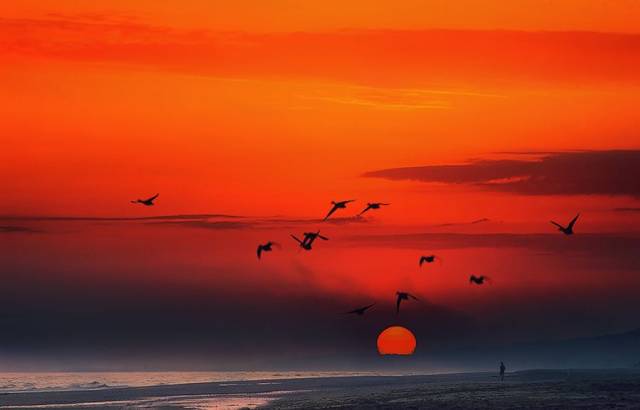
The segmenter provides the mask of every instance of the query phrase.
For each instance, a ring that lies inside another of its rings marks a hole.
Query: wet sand
[[[609,371],[586,371],[545,370],[541,371],[526,371],[508,374],[503,383],[493,374],[468,374],[399,380],[384,386],[346,385],[341,388],[303,393],[293,393],[269,403],[264,408],[292,409],[325,408],[358,409],[578,409],[628,408],[640,410],[640,371],[617,370]]]
[[[527,408],[531,409],[602,408],[640,408],[640,370],[539,370],[510,373],[502,383],[494,374],[478,373],[414,376],[363,376],[204,383],[135,387],[110,388],[98,390],[8,393],[0,395],[0,408],[72,408],[76,409],[117,408],[151,408],[174,409],[268,408],[294,409],[313,408],[392,408],[411,409],[428,408],[451,409],[504,409]]]

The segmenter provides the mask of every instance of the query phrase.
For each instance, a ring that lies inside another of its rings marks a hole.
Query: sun
[[[416,339],[412,332],[406,328],[401,326],[391,326],[382,331],[377,338],[377,344],[378,350],[381,355],[411,355],[415,351],[416,345]]]

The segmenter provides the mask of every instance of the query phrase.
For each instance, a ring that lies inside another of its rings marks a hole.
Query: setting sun
[[[398,355],[410,355],[414,353],[416,346],[416,339],[412,332],[406,328],[399,326],[391,326],[382,331],[378,337],[377,342],[378,351],[382,355],[387,355],[391,354]]]

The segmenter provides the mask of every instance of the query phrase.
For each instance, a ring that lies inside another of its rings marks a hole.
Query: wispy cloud
[[[29,227],[19,226],[6,225],[4,226],[0,226],[0,233],[37,233],[41,231]]]
[[[488,159],[473,160],[463,164],[435,165],[387,169],[367,172],[363,176],[398,180],[412,180],[416,181],[470,186],[492,191],[507,192],[516,194],[533,195],[624,195],[640,197],[640,180],[635,176],[640,174],[640,150],[611,150],[599,151],[559,152],[539,155],[535,158],[519,159]]]
[[[372,219],[360,217],[335,217],[325,221],[320,218],[290,218],[283,216],[275,216],[265,217],[218,214],[178,214],[176,215],[163,215],[140,217],[120,217],[116,216],[108,217],[78,216],[16,216],[12,215],[0,216],[0,221],[9,222],[20,222],[35,225],[49,223],[79,223],[83,222],[108,223],[140,223],[151,226],[168,226],[217,230],[267,229],[273,229],[314,225],[319,226],[323,225],[328,226],[371,223]],[[36,228],[10,225],[0,226],[0,233],[7,232],[45,232]]]
[[[616,212],[636,213],[640,213],[640,207],[621,207],[619,208],[614,208],[613,211]]]
[[[434,225],[436,227],[452,227],[456,226],[475,225],[483,223],[490,222],[492,221],[488,218],[481,218],[472,221],[466,222],[450,222],[442,223]]]
[[[98,222],[103,221],[107,222],[110,221],[114,222],[123,221],[143,221],[166,220],[202,220],[216,218],[243,218],[242,216],[222,214],[177,214],[175,215],[164,215],[140,217],[120,217],[116,216],[110,217],[84,216],[58,216],[36,215],[32,216],[0,215],[0,220],[9,221],[94,221]]]
[[[445,101],[427,101],[420,103],[381,102],[372,99],[360,98],[348,98],[326,97],[317,97],[313,99],[340,104],[354,105],[379,109],[398,110],[410,110],[433,109],[451,109],[452,107],[450,103]]]
[[[543,234],[489,233],[447,233],[430,232],[426,233],[365,235],[354,235],[344,238],[351,246],[367,246],[395,248],[442,250],[469,249],[520,249],[542,254],[553,254],[562,255],[573,254],[580,255],[587,264],[589,260],[606,259],[610,261],[610,267],[618,266],[635,269],[640,267],[640,258],[637,250],[640,246],[640,235],[631,233],[618,233],[606,234],[584,233],[574,236],[569,242],[563,235],[556,233]]]
[[[595,81],[640,83],[638,70],[628,69],[639,65],[640,35],[624,34],[572,32],[537,32],[474,30],[351,30],[315,33],[304,32],[267,34],[178,29],[174,27],[148,25],[127,16],[103,14],[83,15],[53,15],[40,19],[0,19],[0,50],[5,55],[84,61],[113,62],[224,77],[251,77],[260,76],[313,77],[345,82],[397,88],[396,93],[404,93],[404,99],[431,99],[435,96],[488,96],[492,94],[465,90],[434,90],[424,85],[447,81],[459,84],[461,79],[494,84],[512,80],[579,83]],[[399,109],[440,107],[442,104],[383,102],[373,95],[368,98],[338,98],[338,102]]]

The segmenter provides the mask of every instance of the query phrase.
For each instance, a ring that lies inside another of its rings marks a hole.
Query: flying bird
[[[474,283],[477,285],[483,285],[485,281],[489,283],[491,283],[491,279],[487,276],[482,275],[480,276],[471,275],[469,279],[469,283]]]
[[[580,215],[579,212],[570,222],[566,227],[564,227],[556,222],[554,221],[550,221],[553,225],[557,226],[559,231],[560,231],[566,235],[571,235],[574,233],[573,228],[576,222]]]
[[[300,247],[308,251],[312,250],[312,245],[314,241],[318,238],[325,240],[330,240],[326,237],[321,235],[319,230],[316,232],[304,232],[304,240],[301,240],[294,235],[290,236],[299,243]]]
[[[345,312],[345,314],[356,314],[360,316],[364,315],[366,311],[375,305],[375,303],[369,305],[355,309],[351,311]]]
[[[421,267],[425,262],[428,263],[432,263],[436,260],[440,261],[441,263],[442,259],[441,258],[435,255],[430,255],[426,256],[421,256],[419,262],[419,266]]]
[[[310,243],[307,243],[306,239],[303,241],[296,237],[295,235],[291,234],[291,236],[295,241],[299,243],[299,246],[305,250],[309,251],[313,249],[312,248]]]
[[[359,215],[365,214],[364,213],[371,209],[380,209],[381,206],[386,206],[391,204],[388,203],[367,203],[367,207],[361,212],[360,211]]]
[[[328,240],[330,239],[322,235],[320,235],[320,230],[316,231],[318,232],[305,232],[304,235],[304,242],[312,243],[316,238],[319,238],[323,240]]]
[[[402,300],[407,300],[407,301],[411,298],[417,301],[419,301],[419,299],[410,293],[397,291],[396,294],[397,296],[396,309],[397,307],[396,314],[399,314],[399,310],[400,306]]]
[[[154,204],[154,202],[153,202],[159,195],[159,193],[147,199],[142,199],[132,200],[131,203],[138,203],[142,204],[146,206],[153,206]]]
[[[333,206],[326,216],[325,216],[323,220],[327,220],[336,210],[346,208],[346,205],[351,202],[353,202],[356,200],[347,200],[343,201],[338,201],[340,202],[333,201],[331,202]]]
[[[274,245],[278,246],[278,244],[274,242],[270,241],[264,244],[259,244],[257,248],[257,255],[258,259],[261,259],[261,254],[264,252],[271,252]]]

